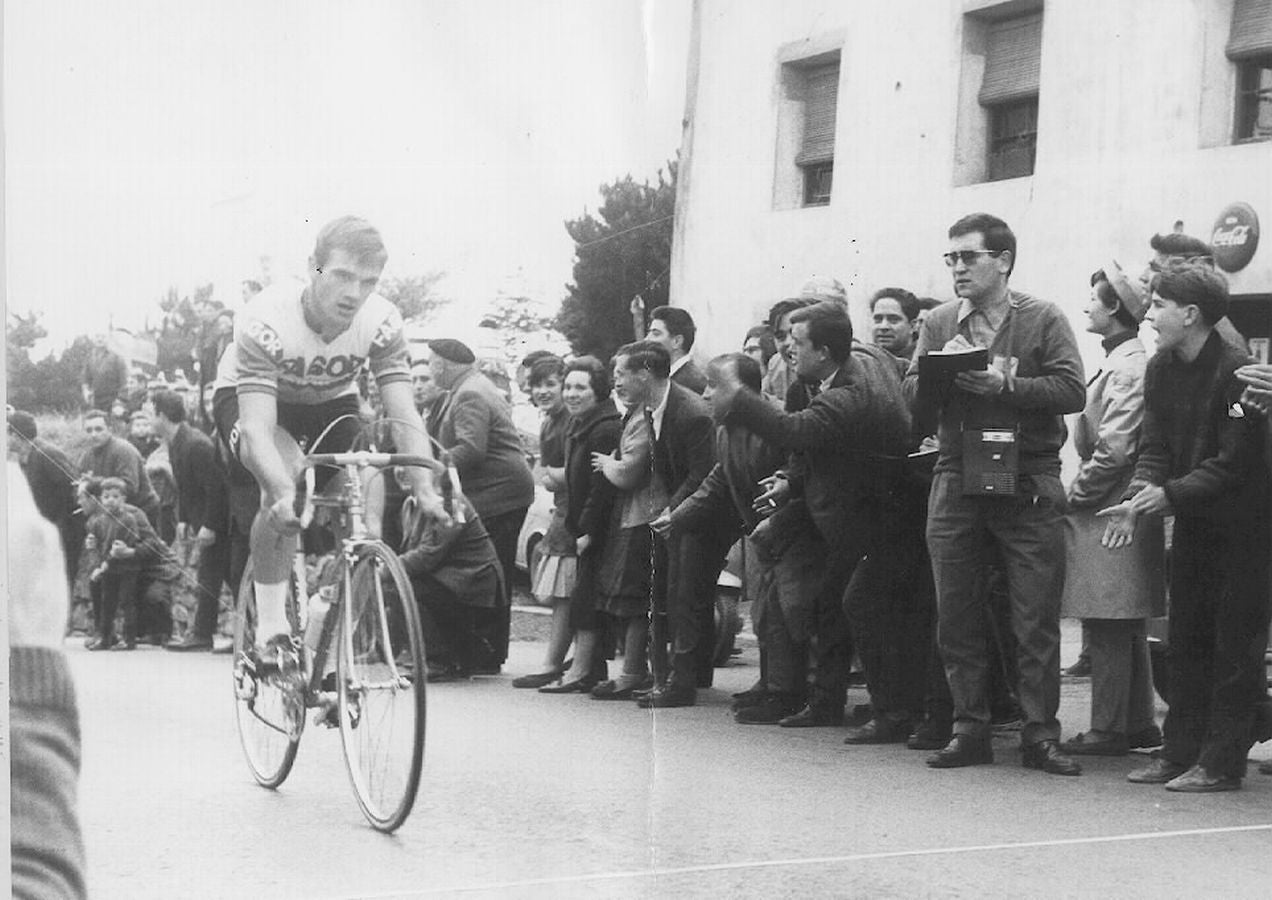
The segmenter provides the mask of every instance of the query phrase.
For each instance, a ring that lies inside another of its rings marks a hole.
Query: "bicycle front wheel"
[[[361,810],[375,828],[389,833],[399,827],[409,814],[417,794],[423,758],[426,710],[426,672],[424,643],[412,588],[398,557],[383,543],[373,542],[360,547],[347,583],[348,591],[343,604],[337,656],[338,709],[341,735],[349,776]]]
[[[234,620],[233,657],[233,674],[236,718],[240,739],[249,767],[258,784],[273,789],[281,785],[291,770],[305,722],[304,686],[296,680],[260,673],[255,648],[257,615],[252,567],[250,561],[242,578]],[[292,577],[289,581],[288,615],[293,616],[296,599],[296,586]]]

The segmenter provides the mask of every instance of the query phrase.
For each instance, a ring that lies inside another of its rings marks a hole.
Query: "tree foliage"
[[[447,276],[445,271],[433,271],[421,275],[385,278],[380,281],[377,292],[398,307],[405,321],[426,322],[443,306],[451,299],[436,292],[437,285]]]
[[[630,175],[600,187],[602,201],[595,216],[585,210],[580,218],[567,221],[564,226],[576,245],[572,282],[555,321],[556,328],[565,335],[575,353],[590,353],[607,360],[618,347],[636,337],[630,306],[634,296],[641,295],[646,311],[667,304],[675,198],[677,163],[669,160],[666,176],[660,169],[655,184],[635,182]]]
[[[88,355],[91,344],[87,337],[80,338],[60,356],[50,355],[38,360],[31,360],[31,352],[36,342],[48,335],[38,311],[23,314],[11,313],[6,320],[6,354],[7,402],[16,408],[33,412],[68,411],[77,408],[80,402],[80,374]]]
[[[554,329],[554,317],[542,314],[533,300],[524,296],[512,296],[500,294],[493,300],[479,323],[479,327],[493,330],[501,343],[505,360],[511,364],[523,358],[528,342],[531,346],[542,343],[529,339]]]

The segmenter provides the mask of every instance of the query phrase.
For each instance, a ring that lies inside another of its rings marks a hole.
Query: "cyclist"
[[[258,653],[275,656],[281,666],[291,656],[291,630],[286,614],[287,585],[301,527],[295,510],[296,482],[301,469],[302,451],[337,452],[349,449],[361,430],[357,376],[365,363],[374,375],[398,451],[430,457],[429,441],[414,403],[408,350],[398,309],[374,291],[388,256],[378,230],[362,219],[346,215],[323,226],[308,264],[308,282],[292,281],[271,285],[254,298],[237,317],[234,338],[220,361],[213,416],[236,468],[244,467],[260,487],[260,507],[251,528],[250,543],[257,612],[256,638]],[[412,493],[425,516],[448,519],[427,468],[407,468]],[[320,447],[313,445],[330,425]]]

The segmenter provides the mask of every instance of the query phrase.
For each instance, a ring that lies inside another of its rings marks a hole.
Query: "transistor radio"
[[[1015,496],[1018,491],[1019,462],[1018,457],[1018,430],[1014,428],[987,428],[983,429],[963,429],[963,494],[973,496]]]

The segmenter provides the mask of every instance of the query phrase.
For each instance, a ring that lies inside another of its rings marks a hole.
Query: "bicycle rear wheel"
[[[267,788],[276,788],[286,779],[292,767],[305,721],[304,685],[296,679],[284,679],[259,672],[255,646],[256,608],[252,569],[250,561],[243,575],[234,619],[233,672],[236,719],[241,743],[251,772],[258,783]],[[288,615],[295,614],[296,590],[294,578],[289,578]]]
[[[374,828],[391,833],[405,821],[415,801],[422,769],[426,712],[426,672],[424,643],[411,584],[397,556],[382,542],[371,542],[361,547],[348,580],[349,590],[344,600],[337,656],[338,707],[341,736],[349,775],[359,806]]]

